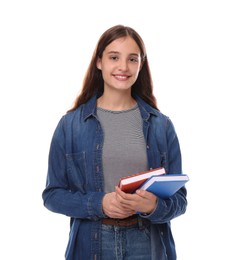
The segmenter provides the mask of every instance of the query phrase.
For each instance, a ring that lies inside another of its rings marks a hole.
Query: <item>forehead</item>
[[[112,52],[125,53],[129,54],[131,53],[140,55],[140,50],[138,45],[137,44],[134,39],[129,36],[128,36],[126,37],[119,38],[113,41],[105,48],[105,52],[107,53]]]

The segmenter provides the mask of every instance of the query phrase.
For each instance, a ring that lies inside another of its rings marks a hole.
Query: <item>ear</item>
[[[101,60],[102,59],[98,58],[96,63],[96,67],[100,70],[101,70]]]

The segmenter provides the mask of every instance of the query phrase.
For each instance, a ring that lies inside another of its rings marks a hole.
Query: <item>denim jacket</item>
[[[42,195],[45,207],[54,212],[66,215],[70,217],[70,230],[69,239],[65,255],[67,260],[101,259],[101,218],[105,217],[102,208],[102,201],[104,194],[104,183],[102,159],[103,139],[104,141],[103,131],[96,115],[96,98],[95,96],[86,103],[82,105],[74,111],[68,113],[61,118],[56,128],[52,138],[49,155],[49,161],[46,186]],[[178,139],[173,125],[169,118],[150,106],[139,97],[135,97],[139,107],[143,121],[143,129],[146,145],[149,168],[156,168],[164,165],[167,173],[182,173],[181,160],[181,154]],[[170,198],[166,199],[162,199],[158,198],[157,208],[149,215],[141,215],[141,217],[146,218],[151,221],[151,231],[152,259],[165,260],[176,260],[176,255],[175,244],[172,235],[170,224],[172,219],[185,213],[187,204],[186,193],[186,189],[184,186]]]

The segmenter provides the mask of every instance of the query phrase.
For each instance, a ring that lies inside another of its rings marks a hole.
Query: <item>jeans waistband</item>
[[[139,218],[138,215],[133,215],[129,217],[124,219],[107,218],[102,219],[102,224],[107,225],[111,225],[115,226],[126,227],[134,225],[138,223],[139,222]]]

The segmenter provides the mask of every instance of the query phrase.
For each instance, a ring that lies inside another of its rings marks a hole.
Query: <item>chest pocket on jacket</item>
[[[73,191],[80,191],[84,193],[86,190],[87,181],[86,174],[86,157],[85,152],[82,152],[78,153],[68,154],[66,155],[67,167],[67,172],[68,180],[70,185],[70,189]]]

